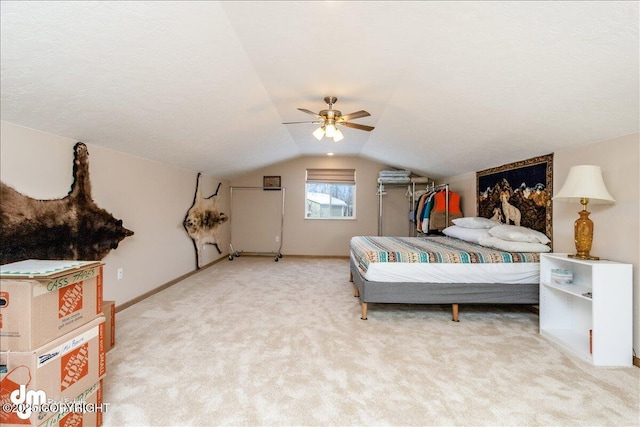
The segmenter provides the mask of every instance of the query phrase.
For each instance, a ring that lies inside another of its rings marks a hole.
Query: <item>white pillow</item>
[[[465,228],[457,225],[453,225],[446,228],[442,231],[444,235],[451,237],[459,239],[465,241],[474,243],[479,244],[480,239],[490,237],[488,229],[481,229]]]
[[[461,227],[475,229],[488,229],[502,224],[487,218],[481,217],[463,217],[461,218],[457,218],[452,220],[453,223]]]
[[[480,240],[479,244],[483,246],[510,252],[550,252],[550,247],[542,243],[530,242],[521,242],[504,240],[496,237],[488,237]]]
[[[503,225],[505,224],[490,229],[489,233],[491,236],[506,240],[520,242],[529,242],[546,244],[550,242],[550,239],[544,234],[535,230],[526,227],[511,225]]]

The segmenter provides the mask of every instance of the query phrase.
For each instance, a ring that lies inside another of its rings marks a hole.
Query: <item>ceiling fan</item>
[[[282,124],[299,124],[304,123],[317,124],[322,125],[312,133],[316,139],[320,140],[325,136],[333,138],[335,142],[341,141],[344,137],[337,127],[339,125],[366,131],[371,131],[375,127],[349,122],[349,120],[370,116],[369,112],[362,110],[344,115],[338,110],[334,110],[333,106],[337,101],[337,97],[325,97],[324,100],[327,104],[329,108],[316,113],[304,108],[298,108],[298,110],[313,116],[317,119],[312,121],[292,122],[286,122]]]

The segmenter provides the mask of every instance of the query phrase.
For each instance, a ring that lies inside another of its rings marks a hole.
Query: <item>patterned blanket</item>
[[[366,272],[370,263],[379,262],[426,263],[522,263],[526,262],[535,263],[539,262],[539,253],[507,252],[485,247],[453,238],[436,236],[424,237],[396,237],[358,236],[352,238],[350,244],[351,251],[362,269]]]

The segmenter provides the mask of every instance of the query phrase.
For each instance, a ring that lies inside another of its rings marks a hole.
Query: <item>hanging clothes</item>
[[[414,216],[414,222],[416,225],[416,230],[422,233],[422,225],[423,217],[422,213],[424,209],[424,206],[430,193],[426,193],[421,195],[414,210],[415,215]]]
[[[422,213],[421,232],[427,234],[429,231],[430,216],[433,208],[433,201],[435,193],[436,192],[432,192],[428,194]]]
[[[428,233],[429,227],[429,217],[431,210],[433,206],[433,195],[436,193],[433,191],[426,191],[421,195],[416,204],[416,208],[414,210],[414,221],[416,225],[416,230],[421,233]]]
[[[463,216],[460,207],[460,194],[450,191],[448,192],[449,200],[446,200],[446,191],[442,190],[435,193],[433,198],[434,202],[433,208],[430,214],[429,227],[429,231],[441,231],[445,228],[453,224],[452,220]],[[449,223],[447,224],[446,216],[448,208]]]
[[[445,200],[447,197],[447,185],[438,186],[438,189],[432,189],[422,193],[416,202],[411,218],[416,226],[416,230],[420,233],[428,234],[441,231],[448,226],[453,224],[452,220],[463,216],[460,206],[460,195],[452,191],[448,191],[449,199]],[[449,218],[449,224],[446,224],[447,210]]]

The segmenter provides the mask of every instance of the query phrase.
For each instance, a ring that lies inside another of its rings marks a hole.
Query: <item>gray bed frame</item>
[[[452,320],[458,322],[459,303],[470,304],[516,304],[537,305],[539,301],[539,284],[467,283],[430,283],[408,282],[377,282],[369,281],[362,277],[360,271],[351,258],[350,263],[351,274],[350,279],[354,285],[354,296],[359,298],[362,306],[362,314],[361,319],[367,320],[367,303],[439,304],[452,304]]]

